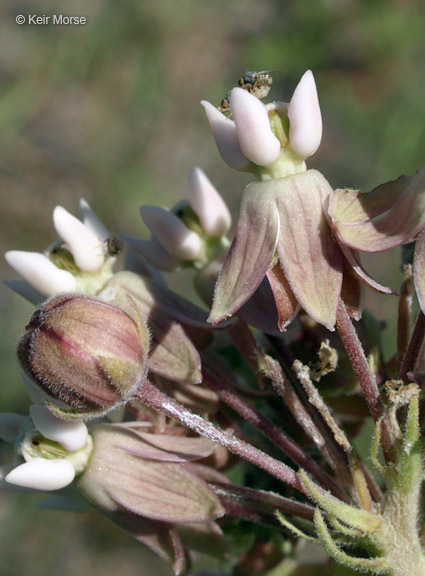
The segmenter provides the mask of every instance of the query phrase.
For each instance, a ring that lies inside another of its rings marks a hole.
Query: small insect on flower
[[[262,99],[266,97],[270,91],[273,80],[270,74],[271,71],[248,71],[243,76],[238,79],[237,85],[260,99]],[[218,109],[222,112],[230,112],[230,96],[231,92],[230,90],[222,100]]]
[[[116,256],[121,253],[124,248],[124,242],[118,238],[114,236],[111,236],[104,241],[104,245],[106,249],[109,256]]]

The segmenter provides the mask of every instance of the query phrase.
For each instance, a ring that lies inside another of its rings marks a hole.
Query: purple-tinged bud
[[[65,294],[50,299],[34,313],[18,348],[19,359],[27,375],[54,401],[67,405],[70,409],[59,407],[54,403],[49,406],[54,413],[64,418],[70,417],[85,419],[102,414],[131,399],[146,377],[149,336],[148,330],[141,319],[134,320],[120,309],[97,299],[83,295]]]
[[[295,90],[288,108],[288,115],[290,122],[290,129],[289,133],[291,149],[299,156],[304,159],[314,154],[317,150],[320,144],[322,137],[322,120],[316,85],[312,72],[309,69],[302,77]]]

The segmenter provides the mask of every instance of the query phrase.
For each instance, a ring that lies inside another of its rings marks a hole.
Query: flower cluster
[[[52,215],[58,238],[44,253],[9,251],[5,259],[26,281],[8,284],[37,305],[17,348],[31,402],[28,416],[9,413],[0,415],[0,439],[14,446],[15,459],[0,468],[0,485],[43,491],[65,490],[71,483],[93,507],[172,564],[176,575],[184,570],[188,550],[204,551],[222,559],[235,573],[245,569],[251,557],[265,574],[266,567],[280,562],[281,574],[289,573],[281,526],[295,537],[319,541],[335,561],[364,573],[419,576],[425,569],[425,555],[418,528],[424,467],[419,423],[425,366],[425,170],[381,185],[367,193],[345,188],[334,189],[319,171],[307,169],[306,160],[318,150],[322,136],[322,120],[314,76],[309,70],[301,79],[289,102],[261,103],[268,91],[256,86],[257,73],[247,73],[226,98],[229,109],[202,102],[221,157],[233,168],[251,173],[255,179],[244,190],[235,232],[230,243],[231,216],[222,198],[200,168],[193,169],[189,176],[190,198],[169,209],[142,205],[141,216],[152,237],[147,240],[126,235],[112,236],[85,201],[80,201],[81,221],[58,206]],[[397,357],[385,362],[374,322],[363,320],[363,284],[399,298]],[[359,252],[382,252],[415,242],[414,258],[405,262],[400,293],[377,282],[361,266]],[[208,311],[170,289],[161,272],[193,268],[194,289],[212,308]],[[385,482],[378,482],[351,442],[370,416],[376,429],[369,458]],[[273,545],[267,535],[246,527],[245,520],[277,531]],[[414,286],[421,309],[414,328],[410,330]],[[226,529],[243,542],[237,553],[227,548]],[[115,271],[118,253],[125,250],[122,268]],[[225,474],[236,465],[237,485]],[[291,563],[303,561],[294,548]],[[351,319],[359,321],[360,339]]]

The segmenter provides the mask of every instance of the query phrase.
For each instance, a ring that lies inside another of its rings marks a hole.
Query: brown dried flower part
[[[64,294],[48,300],[34,313],[19,344],[18,355],[25,372],[34,381],[53,403],[48,402],[49,407],[58,415],[65,418],[75,417],[85,419],[102,414],[130,400],[144,381],[147,373],[147,356],[149,345],[149,332],[141,318],[134,320],[120,309],[95,298],[77,294]]]

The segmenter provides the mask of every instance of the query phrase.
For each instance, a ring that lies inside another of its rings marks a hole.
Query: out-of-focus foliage
[[[425,135],[424,77],[425,51],[423,32],[425,5],[421,0],[231,0],[178,0],[92,0],[4,0],[0,7],[0,252],[10,249],[42,250],[55,237],[50,214],[57,203],[76,213],[78,197],[85,197],[114,233],[147,234],[138,214],[140,203],[169,205],[187,194],[187,174],[194,164],[202,167],[235,211],[246,178],[233,172],[220,160],[198,101],[205,98],[217,104],[246,70],[274,70],[271,99],[287,99],[304,71],[312,68],[318,87],[325,127],[323,144],[309,166],[321,169],[334,185],[368,188],[404,173],[411,173],[424,165]],[[127,576],[160,573],[155,566],[143,567],[147,552],[100,522],[94,527],[94,514],[60,516],[32,508],[33,498],[0,493],[0,551],[2,576],[75,575],[84,573]],[[15,358],[15,343],[31,313],[31,306],[2,286],[0,304],[3,319],[0,352],[2,371],[0,398],[2,410],[21,411],[27,403]],[[87,16],[84,26],[17,25],[14,18],[19,14]],[[381,281],[391,282],[381,262],[377,267]],[[2,278],[15,277],[1,260]],[[377,308],[377,316],[385,316],[386,308]]]

